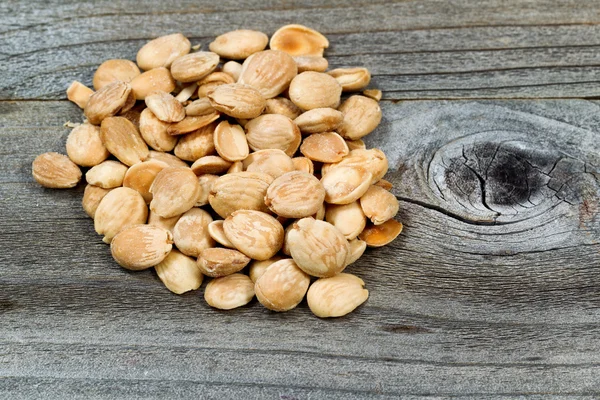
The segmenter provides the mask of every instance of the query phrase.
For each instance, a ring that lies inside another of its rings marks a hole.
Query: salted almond
[[[94,91],[81,83],[77,81],[73,81],[69,87],[66,92],[68,100],[74,103],[82,109],[85,108],[89,99],[94,92]]]
[[[91,124],[85,123],[73,128],[66,141],[66,151],[68,156],[74,163],[84,167],[91,167],[97,165],[106,159],[110,154],[102,142],[100,128]]]
[[[208,199],[213,210],[223,218],[225,218],[235,211],[241,209],[268,212],[268,208],[265,204],[264,200],[267,190],[273,179],[267,174],[245,171],[221,176],[214,182]]]
[[[376,149],[355,149],[350,152],[348,156],[344,157],[341,162],[330,164],[324,164],[321,170],[321,172],[324,176],[334,169],[344,167],[351,167],[349,168],[359,167],[364,168],[372,174],[371,184],[373,184],[381,179],[385,175],[388,170],[388,160],[383,151]]]
[[[271,310],[281,312],[290,310],[296,307],[303,299],[308,289],[310,282],[310,277],[297,266],[293,259],[283,259],[270,265],[255,283],[255,293],[257,298],[262,305]]]
[[[236,173],[239,172],[243,172],[244,170],[242,161],[235,161],[227,171],[226,174]]]
[[[393,187],[393,184],[385,179],[381,179],[375,183],[373,184],[380,187],[390,192]]]
[[[213,114],[216,110],[211,106],[209,98],[201,98],[196,100],[189,104],[185,107],[186,115],[191,116],[201,116],[209,114]]]
[[[134,124],[139,131],[139,121],[141,116],[141,112],[145,109],[145,105],[135,103],[135,98],[132,91],[130,95],[130,99],[131,98],[135,104],[132,108],[124,112],[122,110],[118,115],[127,119]]]
[[[165,286],[172,292],[176,294],[181,294],[189,291],[198,289],[202,283],[203,279],[203,275],[197,267],[196,260],[184,255],[176,249],[172,249],[165,259],[154,267],[158,276]]]
[[[130,83],[134,95],[137,100],[144,100],[147,95],[158,90],[170,93],[175,89],[176,84],[169,70],[163,67],[159,67],[145,72],[134,78]]]
[[[177,122],[183,120],[185,117],[185,110],[180,102],[175,99],[171,94],[163,91],[154,91],[146,96],[145,101],[146,106],[151,110],[155,117],[164,122]]]
[[[233,274],[241,270],[250,262],[250,258],[239,251],[233,249],[215,248],[209,248],[202,250],[198,257],[197,264],[201,272],[205,275],[217,278]]]
[[[198,84],[196,83],[191,83],[186,86],[179,92],[175,98],[176,98],[176,100],[182,103],[185,102],[192,97],[198,88]]]
[[[251,153],[244,161],[246,171],[251,172],[257,172],[267,174],[271,176],[274,179],[284,174],[295,170],[293,160],[281,150],[277,149],[267,149],[265,150],[261,150]]]
[[[220,85],[207,95],[211,104],[216,110],[235,118],[254,118],[259,116],[265,108],[266,104],[265,98],[253,87],[239,83],[234,84]]]
[[[325,220],[334,226],[344,235],[347,240],[354,240],[363,231],[366,225],[366,217],[358,201],[355,201],[351,203],[342,205],[337,205],[331,204],[326,206]]]
[[[67,156],[53,152],[47,152],[36,157],[32,164],[32,174],[34,179],[41,185],[48,188],[71,188],[76,186],[81,179],[82,173],[78,166],[70,160]]]
[[[248,122],[245,127],[246,131],[246,137],[250,148],[255,151],[267,149],[279,149],[283,151],[290,157],[294,155],[300,145],[302,139],[300,131],[294,122],[286,116],[278,114],[265,114]]]
[[[215,246],[215,242],[209,234],[208,230],[208,226],[213,220],[210,214],[205,210],[198,208],[192,208],[183,214],[177,222],[173,230],[173,234],[174,242],[177,247],[183,254],[194,257],[198,257],[202,250],[210,248]]]
[[[336,79],[325,73],[310,71],[299,73],[291,82],[289,88],[289,94],[290,100],[300,108],[304,110],[309,110],[317,108],[337,108],[340,103],[342,88]]]
[[[204,156],[198,159],[192,164],[191,168],[193,172],[197,175],[208,174],[214,174],[218,175],[224,173],[231,167],[232,163],[221,158],[222,157],[209,155],[208,156]]]
[[[93,219],[97,208],[100,202],[104,196],[109,193],[111,189],[105,189],[95,186],[87,184],[85,189],[82,201],[82,206],[87,215]]]
[[[265,114],[280,114],[285,116],[293,120],[295,120],[298,116],[302,114],[302,110],[295,105],[291,100],[283,97],[275,97],[266,101],[266,107],[264,111]]]
[[[200,188],[197,177],[190,168],[178,167],[167,167],[160,171],[155,178],[150,188],[153,198],[150,204],[150,209],[162,217],[167,218],[182,214],[193,207],[199,195]]]
[[[164,229],[155,226],[147,225],[136,225],[121,230],[113,239],[111,243],[111,252],[113,257],[118,264],[127,269],[137,271],[146,269],[154,266],[163,261],[172,249],[173,238],[170,232]]]
[[[150,192],[150,188],[155,178],[161,170],[169,166],[167,163],[155,160],[148,160],[134,165],[127,170],[122,182],[123,186],[131,188],[139,192],[142,196],[148,205],[152,199],[152,195]]]
[[[294,157],[292,159],[294,170],[299,171],[305,172],[311,174],[315,173],[314,172],[314,166],[313,162],[309,159],[305,157]]]
[[[292,171],[282,175],[273,181],[268,189],[264,200],[269,209],[280,216],[288,218],[301,218],[310,216],[316,213],[323,203],[325,196],[325,191],[319,180],[309,173],[296,171]]]
[[[358,140],[346,140],[346,143],[350,151],[358,149],[366,149],[366,147],[365,142],[360,139],[356,139]]]
[[[214,133],[216,126],[214,122],[197,130],[181,136],[179,141],[175,147],[174,152],[176,156],[183,160],[189,161],[193,162],[203,157],[215,153],[214,137]]]
[[[344,92],[361,90],[369,84],[371,79],[371,75],[367,68],[340,68],[329,71],[327,73],[336,79],[340,84]]]
[[[137,65],[130,60],[120,59],[112,59],[103,62],[98,68],[94,74],[93,79],[93,85],[95,90],[98,90],[103,87],[116,81],[129,82],[141,73]]]
[[[108,117],[103,120],[101,126],[101,135],[102,141],[107,150],[125,165],[130,166],[143,161],[148,157],[149,151],[147,146],[137,129],[130,121],[122,117]]]
[[[137,63],[140,68],[146,71],[162,67],[170,67],[174,60],[189,53],[191,49],[191,44],[189,40],[180,33],[176,33],[156,38],[145,44],[138,52],[136,58]]]
[[[92,185],[107,189],[118,187],[122,185],[126,173],[128,169],[128,167],[121,163],[116,161],[109,160],[101,163],[91,168],[86,174],[86,181]]]
[[[342,273],[332,277],[319,279],[312,284],[308,290],[307,295],[307,300],[310,310],[317,316],[321,318],[338,317],[343,316],[353,311],[367,300],[369,295],[368,290],[364,289],[364,282],[359,278],[354,275]]]
[[[136,104],[136,100],[133,91],[130,91],[130,92],[126,100],[118,114],[122,116],[123,115],[128,114],[128,113]]]
[[[300,152],[306,157],[312,160],[327,163],[331,163],[340,162],[343,158],[345,156],[349,154],[349,150],[347,144],[341,136],[334,132],[326,132],[324,133],[315,133],[305,138],[300,148]]]
[[[222,68],[222,72],[229,74],[234,80],[234,82],[237,82],[241,73],[242,69],[242,64],[239,63],[235,61],[229,61],[225,63],[224,63]]]
[[[218,86],[226,84],[231,84],[236,82],[230,75],[220,71],[218,72],[213,72],[198,82],[199,86],[198,91],[198,97],[201,98],[205,97],[213,90]]]
[[[313,56],[323,56],[324,49],[329,48],[329,42],[325,36],[315,30],[299,24],[292,24],[281,27],[273,34],[270,41],[270,48],[274,50],[280,50],[294,56],[312,55]]]
[[[352,240],[348,241],[349,249],[348,255],[346,259],[346,266],[350,265],[357,261],[364,253],[367,247],[366,242],[357,238]]]
[[[91,95],[85,107],[84,112],[85,116],[91,124],[98,125],[106,118],[117,114],[123,107],[127,101],[132,89],[128,83],[122,82],[115,82],[103,87]]]
[[[266,50],[253,54],[244,61],[238,81],[241,84],[246,84],[251,86],[258,90],[265,99],[273,98],[284,92],[288,87],[293,78],[297,75],[297,67],[296,63],[292,57],[284,52],[272,50]]]
[[[330,277],[340,272],[345,268],[348,251],[348,242],[342,233],[330,223],[313,219],[314,218],[303,218],[294,223],[286,239],[286,243],[292,256],[298,267],[308,274],[317,277]]]
[[[398,213],[399,205],[397,198],[391,193],[385,189],[376,185],[372,185],[360,199],[360,205],[364,213],[371,221],[375,225],[380,225],[392,218]]]
[[[284,235],[284,230],[281,224],[269,214],[259,211],[244,209],[232,212],[225,220],[223,225],[226,236],[236,249],[253,259],[258,260],[265,260],[274,256],[282,247]]]
[[[269,266],[280,260],[284,259],[284,257],[279,255],[275,255],[275,256],[269,259],[260,261],[256,260],[252,260],[249,265],[249,276],[252,282],[256,282],[264,273]]]
[[[171,123],[160,121],[149,108],[145,108],[140,115],[139,128],[142,137],[149,146],[155,150],[163,152],[172,151],[176,144],[177,144],[178,138],[169,134],[168,129]]]
[[[367,97],[371,98],[376,101],[380,101],[382,97],[382,91],[378,89],[367,89],[362,92],[363,95]]]
[[[219,62],[219,55],[212,52],[199,51],[179,57],[172,62],[171,69],[171,73],[173,78],[181,82],[195,82],[200,80],[212,72],[217,66]]]
[[[175,217],[165,218],[161,217],[157,214],[151,211],[149,211],[148,219],[147,223],[150,225],[159,227],[169,231],[172,235],[175,226],[181,216],[182,215],[173,216]]]
[[[235,273],[230,275],[214,279],[206,285],[204,295],[205,301],[212,307],[224,310],[228,310],[240,307],[249,303],[254,296],[254,284],[249,277],[240,273]]]
[[[212,221],[208,226],[208,231],[213,240],[222,245],[229,248],[236,248],[227,238],[224,231],[223,225],[224,221],[222,220]]]
[[[201,129],[210,125],[219,118],[220,115],[216,110],[211,113],[200,116],[188,116],[179,122],[172,124],[168,127],[167,132],[171,135],[180,135],[192,132]]]
[[[340,105],[339,110],[344,114],[344,118],[338,129],[338,133],[346,139],[353,140],[360,139],[373,131],[380,123],[382,116],[381,109],[377,101],[367,97],[358,95],[353,95]]]
[[[217,152],[223,159],[232,162],[244,160],[249,155],[249,149],[245,133],[242,127],[238,125],[232,125],[227,121],[221,121],[214,131],[214,145]]]
[[[225,33],[216,37],[214,41],[209,44],[209,49],[220,56],[229,59],[235,60],[244,59],[257,52],[264,50],[267,45],[269,40],[267,35],[261,32],[252,30],[244,30],[236,30]]]
[[[403,227],[403,224],[393,219],[391,219],[380,225],[373,225],[367,226],[359,236],[360,239],[366,242],[369,247],[380,247],[388,244],[394,240],[402,231]]]
[[[195,206],[200,207],[209,204],[209,196],[212,189],[214,183],[219,177],[218,175],[208,174],[203,174],[198,177],[200,188],[201,186],[200,194],[196,202]]]
[[[298,69],[298,73],[307,71],[324,72],[328,69],[328,60],[321,56],[306,56],[293,56],[293,58],[296,62]]]
[[[326,191],[325,202],[332,204],[348,204],[357,200],[368,190],[371,182],[372,174],[362,167],[338,167],[327,173],[321,180],[321,182]]]
[[[104,235],[103,240],[106,243],[110,243],[116,234],[122,230],[131,226],[145,223],[147,219],[148,209],[141,195],[136,191],[132,189],[123,187],[119,187],[112,190],[102,198],[96,210],[94,217],[94,225],[96,232],[100,235]]]
[[[302,133],[310,134],[311,133],[317,133],[333,131],[343,122],[343,114],[339,111],[332,108],[317,108],[305,112],[296,118],[294,122],[298,127]]]
[[[177,157],[171,154],[163,152],[150,150],[147,160],[154,160],[161,161],[172,167],[189,167],[189,165]]]

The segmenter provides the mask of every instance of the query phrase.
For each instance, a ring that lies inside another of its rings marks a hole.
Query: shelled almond
[[[93,219],[96,231],[110,247],[117,264],[134,271],[154,267],[157,276],[171,292],[179,294],[200,288],[205,275],[213,278],[205,287],[204,298],[211,307],[225,310],[245,306],[255,295],[260,303],[272,311],[291,311],[306,297],[311,311],[319,317],[339,317],[352,311],[369,298],[362,279],[343,271],[361,257],[366,248],[387,245],[402,232],[402,224],[394,219],[400,207],[389,181],[384,180],[389,161],[380,149],[367,149],[362,138],[376,129],[382,118],[380,89],[366,89],[372,79],[369,70],[362,67],[330,69],[323,52],[330,46],[326,37],[312,29],[298,24],[283,26],[270,38],[262,32],[241,29],[223,33],[210,43],[208,51],[198,51],[182,33],[152,39],[139,50],[135,61],[111,58],[100,65],[92,78],[95,91],[76,81],[67,90],[67,97],[83,110],[86,120],[74,128],[66,141],[66,155],[43,153],[32,164],[33,178],[45,188],[72,188],[81,180],[83,166],[87,183],[82,203],[85,212]],[[349,97],[343,93],[362,91]]]

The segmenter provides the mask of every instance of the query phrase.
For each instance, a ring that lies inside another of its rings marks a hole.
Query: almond
[[[32,164],[32,174],[34,179],[41,185],[48,188],[71,188],[76,186],[81,179],[82,173],[78,166],[70,160],[67,156],[53,152],[38,155]]]
[[[102,121],[101,128],[101,135],[102,141],[108,151],[124,164],[130,166],[143,161],[148,157],[149,153],[148,147],[141,137],[136,127],[130,121],[123,117],[108,117]]]

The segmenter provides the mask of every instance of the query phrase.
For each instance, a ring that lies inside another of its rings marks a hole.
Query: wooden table
[[[474,398],[598,398],[600,394],[600,104],[593,99],[600,95],[600,4],[593,0],[545,0],[283,1],[142,1],[138,0],[52,1],[37,5],[27,0],[13,0],[0,3],[0,399],[192,398],[243,399]],[[315,318],[304,303],[290,313],[267,312],[256,301],[236,311],[218,312],[204,304],[201,291],[177,297],[166,290],[153,272],[130,273],[117,266],[80,207],[83,186],[62,192],[44,189],[32,181],[30,165],[37,153],[64,150],[68,121],[82,121],[80,109],[65,100],[65,89],[74,78],[89,84],[94,70],[105,58],[135,58],[136,50],[150,38],[179,30],[204,47],[217,34],[240,27],[272,32],[281,25],[298,22],[308,25],[328,35],[330,66],[367,66],[373,73],[372,86],[383,90],[383,123],[368,139],[368,145],[384,148],[391,162],[389,178],[400,201],[404,233],[391,246],[369,252],[348,270],[363,277],[370,292],[369,302],[347,317],[327,321]]]

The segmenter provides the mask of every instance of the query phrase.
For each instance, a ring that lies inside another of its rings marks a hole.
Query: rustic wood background
[[[44,1],[13,0],[0,3],[0,399],[194,398],[256,399],[521,398],[598,398],[600,394],[600,104],[593,99],[600,95],[600,4],[595,0],[560,0],[269,1],[249,0],[191,1]],[[62,123],[82,120],[81,111],[65,99],[65,89],[74,78],[90,84],[93,71],[105,58],[134,58],[138,48],[150,38],[179,30],[204,46],[216,35],[234,28],[255,28],[269,33],[286,23],[302,23],[322,31],[332,43],[327,53],[331,66],[367,66],[373,73],[372,86],[383,90],[384,122],[367,141],[384,149],[391,161],[389,177],[402,204],[398,219],[405,223],[405,233],[390,247],[369,252],[348,270],[363,277],[372,296],[365,305],[346,318],[317,320],[304,304],[286,314],[267,312],[256,301],[238,311],[220,312],[208,308],[199,291],[178,297],[165,290],[153,272],[129,273],[116,265],[79,205],[84,186],[65,191],[45,190],[32,181],[29,165],[38,153],[63,150],[69,130]]]

